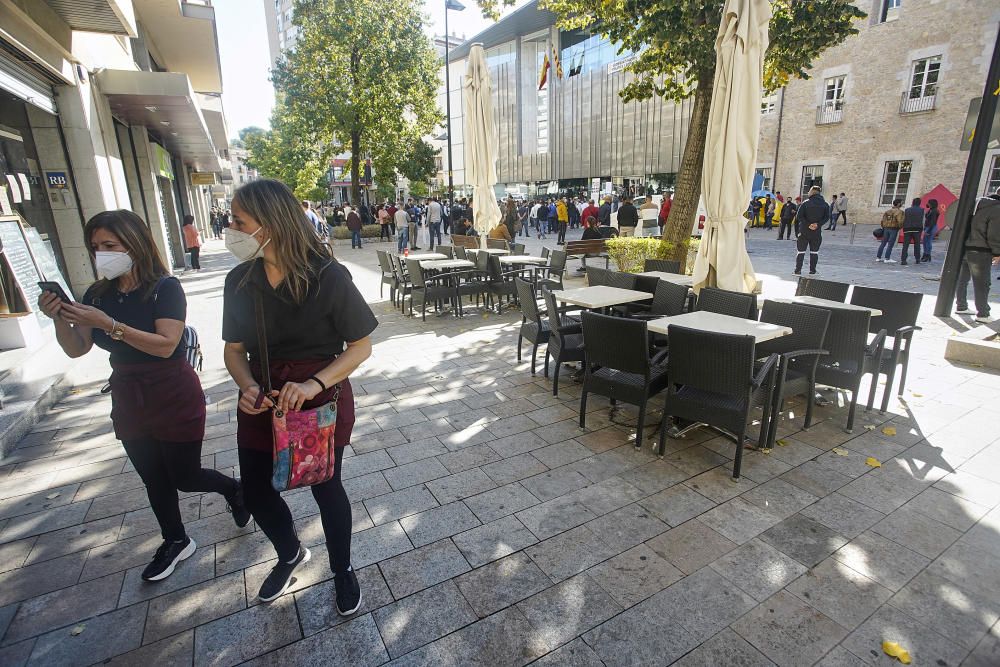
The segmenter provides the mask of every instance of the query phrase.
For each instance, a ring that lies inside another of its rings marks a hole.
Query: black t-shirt
[[[148,300],[142,301],[146,290],[142,287],[124,295],[113,288],[98,297],[94,286],[89,287],[81,302],[95,307],[106,313],[117,321],[137,330],[155,333],[155,321],[159,319],[186,320],[186,299],[182,286],[175,277],[163,277]],[[111,363],[139,363],[161,361],[165,359],[141,351],[122,341],[114,341],[104,331],[94,328],[91,334],[95,345],[109,352]],[[182,337],[170,358],[174,359],[183,356],[185,351]]]
[[[302,305],[295,304],[283,283],[275,290],[269,283],[261,259],[239,265],[229,272],[225,281],[222,337],[226,342],[243,343],[254,359],[258,351],[254,302],[254,290],[261,290],[270,360],[312,360],[332,358],[343,352],[345,344],[368,336],[377,327],[378,322],[344,266],[332,259],[320,272],[319,279],[311,286]],[[247,272],[251,273],[243,283]]]

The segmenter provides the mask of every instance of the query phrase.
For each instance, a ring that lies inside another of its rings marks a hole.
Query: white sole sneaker
[[[960,315],[973,315],[974,313],[975,312],[967,308],[963,308],[965,309],[956,309],[953,314]]]
[[[363,593],[360,593],[358,601],[356,605],[353,609],[343,611],[337,608],[337,612],[339,616],[345,617],[350,616],[356,613],[361,606],[363,601]]]
[[[146,581],[160,581],[170,576],[173,572],[178,564],[191,556],[195,553],[197,546],[193,538],[189,538],[189,543],[187,547],[180,552],[163,572],[155,576],[144,579]]]
[[[304,552],[302,559],[297,563],[289,575],[281,589],[273,596],[265,597],[258,595],[258,599],[262,602],[270,602],[283,595],[291,584],[293,577],[292,575],[295,569],[311,560],[311,553],[309,549],[303,546],[302,548]]]
[[[988,324],[992,323],[992,319],[989,317],[982,317],[978,316],[974,318],[974,321],[980,323],[984,324]]]

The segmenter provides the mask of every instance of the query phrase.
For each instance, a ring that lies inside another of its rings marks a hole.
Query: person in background
[[[393,222],[397,232],[397,253],[402,255],[409,244],[410,222],[409,215],[401,204],[395,211],[393,218]]]
[[[618,226],[621,237],[634,236],[636,227],[639,221],[639,215],[637,210],[633,204],[631,198],[626,196],[622,205],[618,211]]]
[[[504,206],[504,210],[502,222],[507,229],[510,238],[517,236],[517,215],[516,204],[513,199],[507,199]]]
[[[938,223],[940,216],[940,211],[938,207],[938,202],[935,198],[927,201],[927,208],[924,219],[923,238],[923,249],[924,253],[920,262],[931,262],[931,252],[935,235],[937,231]]]
[[[384,204],[377,207],[376,214],[380,227],[380,242],[383,238],[387,241],[392,241],[392,236],[390,224],[390,218],[387,207]]]
[[[427,220],[429,243],[429,248],[433,251],[435,238],[436,237],[438,246],[443,244],[442,237],[443,207],[438,199],[435,195],[432,197],[427,206]]]
[[[664,196],[658,216],[658,221],[659,231],[661,236],[669,218],[670,212],[672,205],[672,193],[668,192],[664,194]]]
[[[332,438],[334,457],[332,478],[309,487],[320,513],[335,589],[336,613],[347,617],[358,610],[363,596],[351,563],[352,510],[341,476],[344,447],[349,444],[354,422],[354,400],[348,376],[371,354],[370,335],[379,324],[345,268],[330,255],[329,247],[302,229],[293,193],[279,181],[263,179],[247,183],[233,194],[235,237],[227,241],[227,248],[242,262],[229,272],[225,280],[222,323],[225,365],[238,389],[236,440],[247,508],[276,551],[277,561],[259,588],[258,600],[272,602],[286,591],[297,568],[311,558],[310,550],[298,539],[290,509],[272,485],[274,461],[273,408],[286,413],[312,409],[336,402],[336,421]],[[271,395],[263,395],[261,357],[257,331],[258,316],[267,334]]]
[[[537,200],[532,200],[529,212],[529,219],[531,228],[535,230],[537,238],[542,239],[542,231],[539,225],[539,211],[541,207]]]
[[[841,192],[837,204],[837,212],[839,217],[843,219],[843,226],[848,224],[847,214],[848,208],[848,200],[845,193]]]
[[[767,195],[764,208],[764,229],[769,230],[773,229],[773,224],[776,208],[776,200],[769,195]]]
[[[830,207],[824,200],[819,187],[814,186],[809,189],[809,198],[799,206],[795,217],[796,225],[797,252],[794,275],[801,275],[805,254],[808,248],[810,255],[810,274],[816,274],[822,237],[823,225],[830,220]]]
[[[221,239],[222,235],[221,215],[217,208],[213,207],[211,210],[210,221],[214,239]]]
[[[241,483],[215,470],[203,468],[201,456],[206,416],[205,396],[199,379],[186,357],[187,349],[183,340],[187,308],[184,290],[162,262],[146,222],[129,210],[100,212],[88,221],[83,231],[99,278],[86,292],[80,302],[63,303],[55,293],[43,291],[38,300],[40,310],[55,321],[56,340],[70,358],[82,357],[96,345],[109,353],[111,366],[112,420],[115,434],[143,483],[163,541],[140,576],[146,581],[160,581],[171,575],[179,563],[195,553],[196,543],[186,532],[178,502],[178,492],[213,492],[224,496],[237,526],[245,527],[250,521]],[[297,213],[298,206],[293,197],[292,206]]]
[[[903,199],[897,199],[892,202],[892,207],[888,210],[884,212],[880,222],[880,226],[882,230],[882,235],[876,257],[874,262],[895,263],[891,258],[891,253],[904,222],[904,213],[901,207]]]
[[[506,225],[502,222],[499,222],[494,228],[489,231],[487,239],[499,239],[504,240],[511,244],[512,238]]]
[[[796,197],[795,202],[789,201],[783,204],[779,219],[779,233],[778,240],[786,239],[791,240],[793,237],[794,220],[797,209],[797,204],[801,201],[801,197]]]
[[[759,197],[754,197],[751,199],[750,210],[751,214],[750,223],[750,227],[758,227],[761,223],[761,217],[762,203]]]
[[[956,290],[956,314],[964,315],[971,314],[967,301],[967,291],[970,278],[973,284],[974,300],[977,309],[975,321],[983,324],[991,322],[989,299],[991,272],[990,266],[1000,265],[1000,188],[992,195],[979,201],[971,221],[969,235],[965,245],[965,256],[960,268]]]
[[[348,207],[344,207],[347,212],[346,225],[351,234],[352,244],[352,249],[362,249],[362,238],[361,234],[363,225],[360,215]]]
[[[183,219],[183,224],[182,228],[186,250],[191,256],[192,269],[195,271],[200,271],[200,263],[199,259],[201,243],[200,235],[197,228],[194,224],[194,217],[191,215],[185,215]]]
[[[592,199],[588,201],[586,206],[581,213],[581,219],[585,222],[583,223],[584,231],[588,230],[587,220],[592,217],[599,221],[600,215],[600,209],[595,205],[595,201]]]
[[[650,236],[654,235],[659,226],[658,223],[659,207],[653,202],[651,197],[647,197],[640,210],[641,222],[641,230],[640,234],[643,236]]]
[[[575,229],[581,225],[580,211],[576,202],[567,198],[566,200],[568,217],[568,223],[569,229]],[[565,230],[563,233],[563,240],[565,244]]]
[[[837,224],[838,208],[837,195],[833,194],[829,204],[830,216],[829,224],[827,225],[826,230],[835,231]]]
[[[783,203],[785,202],[785,197],[782,195],[781,191],[776,191],[775,194],[776,199],[780,202]]]
[[[518,215],[518,224],[517,229],[526,237],[530,237],[530,225],[529,218],[530,208],[527,201],[523,200],[518,203],[517,211]]]
[[[319,216],[311,209],[311,202],[307,200],[303,200],[301,203],[302,208],[305,213],[306,218],[319,238],[323,239],[326,234],[326,224],[320,220]]]
[[[385,205],[389,218],[389,226],[393,238],[397,238],[397,233],[398,231],[396,223],[396,215],[397,209],[394,202],[387,201]]]
[[[900,264],[904,267],[907,263],[909,247],[912,243],[915,263],[921,263],[921,235],[924,225],[924,210],[921,206],[921,198],[913,198],[911,206],[904,210],[902,251]]]

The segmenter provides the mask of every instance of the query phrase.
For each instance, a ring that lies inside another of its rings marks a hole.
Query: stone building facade
[[[861,33],[826,51],[814,64],[808,80],[796,80],[762,103],[761,137],[756,168],[765,176],[765,184],[785,194],[804,192],[813,181],[822,185],[825,197],[842,192],[849,196],[849,221],[876,224],[893,198],[909,199],[923,195],[940,183],[958,196],[969,153],[960,147],[971,100],[981,96],[1000,21],[1000,4],[983,0],[855,0],[868,17],[857,25]],[[981,195],[1000,172],[1000,149],[994,147],[988,155],[979,191]]]

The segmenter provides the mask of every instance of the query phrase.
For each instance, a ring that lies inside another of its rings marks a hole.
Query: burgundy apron
[[[110,380],[112,400],[111,416],[117,439],[123,440],[153,439],[168,442],[199,442],[203,440],[206,416],[205,397],[198,376],[184,357],[152,362],[128,363],[113,363]]]
[[[273,437],[271,423],[271,410],[253,416],[237,409],[237,443],[239,447],[253,450],[273,452]],[[270,363],[270,375],[272,388],[279,391],[286,382],[303,382],[332,363],[330,359],[285,361],[272,359]],[[341,383],[341,389],[337,405],[337,414],[334,435],[334,448],[341,448],[349,444],[355,420],[355,408],[352,388],[349,379],[344,379]],[[312,409],[329,402],[334,398],[335,387],[331,387],[303,404],[303,409]],[[258,362],[251,360],[251,369],[254,379],[261,382],[261,375]]]

